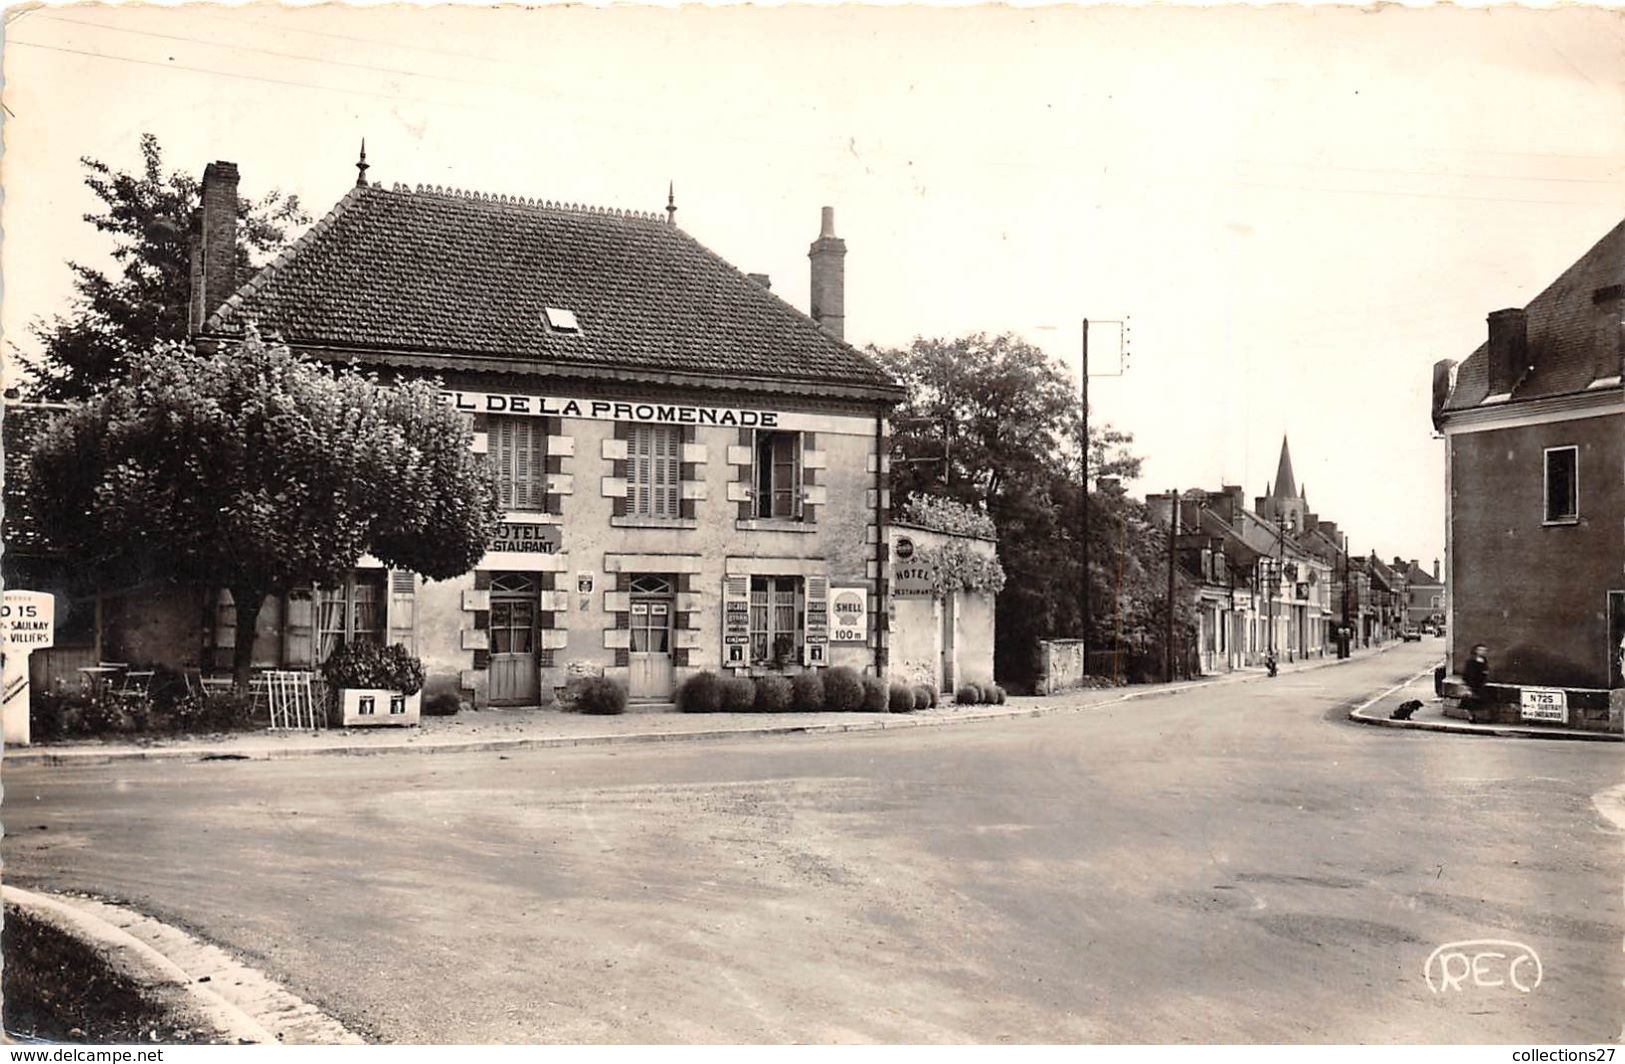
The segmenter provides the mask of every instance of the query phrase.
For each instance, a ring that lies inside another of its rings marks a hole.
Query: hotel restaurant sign
[[[714,426],[772,429],[779,426],[779,413],[774,411],[655,402],[640,402],[461,391],[443,391],[440,397],[444,404],[466,414],[504,414],[679,425]]]

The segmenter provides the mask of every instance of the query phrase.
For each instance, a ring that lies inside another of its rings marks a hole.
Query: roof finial
[[[355,165],[358,171],[356,183],[357,187],[364,187],[368,185],[368,181],[366,175],[369,165],[366,160],[365,141],[364,136],[361,141],[359,159]]]
[[[669,182],[668,187],[668,202],[665,209],[668,216],[668,224],[675,226],[675,215],[677,211],[674,196],[674,182]]]

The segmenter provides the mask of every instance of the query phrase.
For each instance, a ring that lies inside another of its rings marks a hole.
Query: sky
[[[68,259],[104,264],[108,244],[80,217],[98,205],[81,183],[81,155],[133,169],[141,132],[157,134],[170,167],[198,174],[211,159],[238,162],[244,194],[293,191],[318,218],[354,183],[357,147],[364,136],[375,183],[431,184],[654,212],[674,186],[680,226],[744,271],[770,273],[775,293],[807,310],[809,246],[827,204],[846,243],[846,339],[859,345],[904,346],[915,337],[1012,332],[1043,348],[1077,378],[1082,318],[1090,318],[1091,418],[1131,433],[1144,465],[1135,493],[1241,484],[1255,497],[1273,476],[1284,435],[1313,510],[1348,531],[1352,551],[1432,561],[1444,549],[1443,448],[1428,420],[1432,363],[1466,357],[1483,339],[1490,310],[1525,304],[1625,213],[1625,13],[1610,9],[993,7],[606,8],[74,7],[8,12],[3,51],[1,323],[8,349],[35,350],[28,323],[69,308]]]

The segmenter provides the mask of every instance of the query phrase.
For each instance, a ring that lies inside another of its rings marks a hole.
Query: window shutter
[[[628,509],[631,514],[648,517],[652,512],[649,495],[650,426],[640,424],[632,426],[629,434],[627,490]]]
[[[739,445],[744,448],[750,457],[750,461],[739,470],[745,487],[745,499],[739,503],[738,517],[745,521],[759,515],[756,497],[755,465],[756,453],[755,430],[742,427],[739,431]]]
[[[498,483],[499,502],[504,509],[514,509],[515,480],[513,464],[514,456],[514,422],[510,417],[493,418],[495,431],[492,435],[495,446],[495,459],[493,463]]]
[[[284,646],[284,664],[291,667],[309,667],[314,664],[313,656],[314,594],[312,588],[297,588],[288,592],[285,601]]]
[[[828,578],[824,576],[810,576],[805,579],[805,613],[803,643],[804,664],[808,666],[823,666],[827,664],[828,620]]]
[[[653,431],[661,452],[651,458],[656,467],[653,487],[656,497],[656,504],[653,511],[658,517],[671,518],[679,517],[679,461],[681,450],[677,430],[670,427],[664,427]]]
[[[392,570],[388,573],[386,616],[386,645],[402,644],[410,652],[415,654],[415,575],[409,570]]]

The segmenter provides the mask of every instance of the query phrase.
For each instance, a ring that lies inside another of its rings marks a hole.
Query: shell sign
[[[830,618],[830,642],[866,642],[868,634],[867,614],[868,592],[864,586],[852,587],[832,587],[829,610]]]

